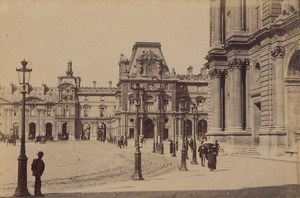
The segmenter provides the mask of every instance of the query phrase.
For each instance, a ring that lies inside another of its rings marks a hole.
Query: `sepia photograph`
[[[0,0],[0,197],[99,198],[204,198],[300,197],[300,0],[42,0]]]

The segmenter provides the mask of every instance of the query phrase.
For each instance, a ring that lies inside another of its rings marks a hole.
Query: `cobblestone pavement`
[[[47,197],[120,197],[124,198],[129,197],[186,197],[297,197],[300,192],[299,179],[296,172],[299,170],[299,162],[286,160],[282,156],[279,160],[264,157],[254,158],[243,156],[232,156],[222,152],[218,158],[217,171],[211,172],[205,167],[198,165],[192,165],[187,160],[188,171],[179,171],[178,167],[180,164],[180,150],[177,154],[177,157],[173,157],[165,150],[165,155],[155,154],[152,153],[152,144],[149,142],[141,148],[142,154],[142,170],[145,181],[137,181],[131,180],[131,176],[134,166],[134,153],[133,142],[129,142],[129,148],[121,149],[111,144],[102,144],[98,142],[55,142],[44,145],[31,143],[26,144],[27,154],[30,163],[38,150],[42,150],[46,153],[45,157],[46,167],[45,175],[43,175],[43,191]],[[0,144],[0,149],[3,151],[0,156],[0,160],[5,159],[6,163],[0,163],[1,178],[0,181],[0,196],[12,196],[16,187],[17,157],[19,152],[19,147],[7,147]],[[28,188],[31,193],[33,190],[33,178],[30,174],[30,168],[28,164]],[[190,160],[192,157],[190,151],[189,153]]]
[[[44,192],[58,192],[87,187],[94,186],[123,181],[130,180],[134,170],[134,149],[132,145],[127,148],[120,149],[116,145],[110,144],[104,144],[97,142],[50,142],[45,145],[37,144],[30,142],[26,144],[27,153],[27,157],[31,156],[36,157],[34,154],[39,150],[43,150],[45,154],[44,160],[46,164],[46,168],[45,173],[42,178],[43,182],[43,188]],[[0,167],[1,175],[4,176],[0,180],[0,196],[7,196],[12,195],[16,187],[17,179],[17,159],[19,147],[8,147],[4,144],[0,144],[2,152],[0,159],[3,163]],[[143,175],[148,178],[166,173],[176,169],[178,165],[176,161],[167,159],[163,156],[155,155],[144,152],[142,156]],[[32,158],[28,160],[27,170],[28,178],[28,187],[32,193],[34,183],[30,168]]]

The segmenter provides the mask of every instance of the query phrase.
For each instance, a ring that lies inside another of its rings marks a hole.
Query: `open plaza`
[[[226,147],[221,144],[221,150],[217,159],[217,171],[210,172],[207,167],[202,167],[198,156],[198,164],[192,164],[187,160],[188,171],[179,171],[181,141],[177,153],[177,157],[172,157],[167,151],[164,155],[152,153],[152,143],[149,139],[141,148],[142,156],[142,173],[145,180],[132,180],[131,177],[134,172],[134,142],[129,140],[127,148],[119,148],[116,144],[104,143],[97,141],[88,142],[84,141],[65,141],[49,142],[42,144],[31,142],[26,143],[28,162],[27,170],[28,176],[28,189],[32,194],[34,185],[34,178],[31,174],[30,165],[33,159],[37,157],[37,152],[41,150],[44,152],[45,172],[42,178],[42,191],[46,197],[66,197],[70,195],[75,196],[87,194],[87,197],[113,197],[117,195],[125,197],[136,197],[141,192],[152,192],[149,194],[145,193],[143,197],[172,197],[176,191],[179,197],[184,197],[184,194],[197,197],[202,194],[209,197],[234,195],[240,197],[247,197],[244,191],[248,189],[257,189],[252,192],[262,198],[265,193],[287,197],[295,197],[300,192],[293,186],[299,184],[299,169],[300,165],[296,155],[291,156],[287,155],[274,158],[270,158],[228,153]],[[0,157],[1,162],[0,169],[1,176],[0,185],[0,197],[11,197],[15,191],[17,179],[17,159],[20,143],[15,146],[8,146],[2,142],[0,146],[2,151]],[[192,159],[192,155],[189,151],[189,158]],[[105,192],[109,194],[100,194]]]

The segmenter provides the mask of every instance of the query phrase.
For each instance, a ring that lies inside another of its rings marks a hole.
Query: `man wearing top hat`
[[[33,173],[32,174],[34,177],[35,175],[35,196],[43,196],[43,194],[41,192],[41,177],[44,171],[45,167],[45,165],[42,159],[42,158],[44,154],[42,151],[37,152],[38,158],[33,160],[31,167]]]

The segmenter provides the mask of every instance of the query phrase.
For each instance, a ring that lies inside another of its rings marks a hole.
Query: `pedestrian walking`
[[[189,142],[189,145],[192,151],[193,147],[194,142],[192,138],[191,139]]]
[[[208,165],[208,169],[209,167],[210,171],[216,170],[216,157],[217,151],[216,153],[216,148],[215,144],[211,144],[208,148],[207,153]]]
[[[37,159],[33,159],[33,161],[31,165],[32,174],[35,178],[35,182],[34,191],[35,196],[43,197],[44,196],[41,191],[41,184],[42,186],[41,180],[41,176],[42,176],[45,169],[45,165],[42,159],[42,158],[44,154],[42,151],[40,151],[37,153],[38,157]]]
[[[206,157],[207,153],[207,148],[202,144],[205,142],[201,141],[201,144],[198,149],[200,160],[201,158],[201,164],[204,168],[205,164],[205,159],[207,156]]]
[[[178,140],[177,138],[175,143],[176,151],[178,151]]]

